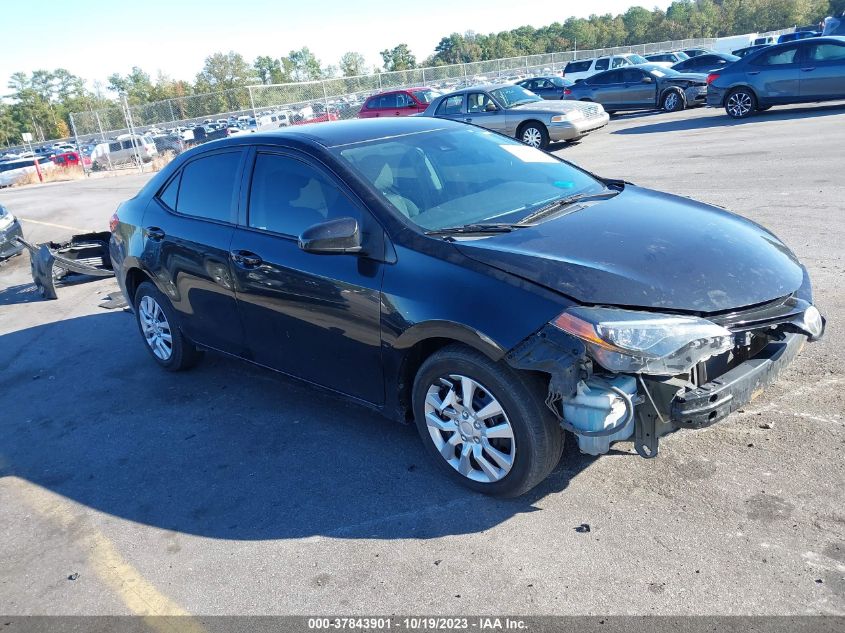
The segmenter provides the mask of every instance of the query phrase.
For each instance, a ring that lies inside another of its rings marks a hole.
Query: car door
[[[600,103],[604,106],[610,108],[616,107],[620,105],[622,97],[621,93],[622,81],[622,70],[613,70],[595,75],[588,80],[590,100]]]
[[[302,154],[268,149],[255,152],[251,175],[245,181],[242,223],[235,231],[231,247],[238,310],[244,327],[249,358],[258,363],[377,405],[383,403],[384,395],[380,350],[380,294],[383,266],[384,232],[367,210],[323,166]],[[297,236],[313,224],[342,217],[354,217],[359,223],[366,254],[325,255],[309,253],[299,248]]]
[[[444,118],[455,120],[463,120],[465,118],[465,111],[463,106],[464,102],[464,94],[458,94],[444,97],[435,110],[435,117]]]
[[[622,85],[619,92],[620,103],[626,107],[637,108],[645,108],[654,107],[656,103],[656,97],[657,83],[651,75],[637,68],[627,68],[621,71],[622,75]]]
[[[795,44],[785,47],[778,47],[773,50],[765,52],[750,61],[746,72],[751,86],[760,101],[764,103],[781,103],[792,102],[799,98],[799,87],[800,66],[797,54],[800,44]]]
[[[801,44],[800,60],[799,91],[802,99],[826,99],[845,98],[845,43],[832,41],[806,43]]]
[[[479,91],[480,92],[471,92],[466,94],[466,115],[463,121],[501,133],[507,133],[507,120],[506,111],[498,105],[488,93]],[[491,107],[495,109],[490,110]]]
[[[556,94],[556,90],[554,84],[550,81],[546,79],[538,79],[536,82],[536,89],[532,89],[533,92],[542,98],[547,100],[559,98],[559,95]]]
[[[160,288],[170,299],[179,316],[180,325],[189,338],[197,343],[238,355],[243,353],[244,338],[236,306],[229,252],[236,219],[244,152],[238,148],[203,153],[186,163],[168,182],[150,202],[143,217],[144,251],[142,260]]]

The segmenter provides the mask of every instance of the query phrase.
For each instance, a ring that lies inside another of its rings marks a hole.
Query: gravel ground
[[[524,498],[503,502],[475,495],[450,483],[429,463],[414,429],[393,424],[370,412],[229,359],[211,356],[193,372],[173,375],[160,372],[147,357],[130,313],[98,309],[99,297],[117,287],[113,279],[60,288],[58,301],[42,302],[32,293],[26,254],[0,266],[0,610],[9,614],[300,614],[323,613],[508,614],[845,614],[845,381],[842,322],[845,311],[845,234],[843,161],[845,105],[779,108],[738,124],[716,110],[621,116],[577,145],[554,148],[563,156],[597,173],[723,205],[772,229],[809,265],[819,305],[830,322],[825,340],[809,346],[775,385],[742,411],[706,431],[681,431],[663,439],[659,458],[643,461],[626,442],[598,460],[580,455],[571,441],[558,468],[546,482]],[[35,241],[65,237],[78,228],[104,229],[117,203],[133,194],[148,176],[130,176],[0,191],[0,201],[23,219],[26,234]]]

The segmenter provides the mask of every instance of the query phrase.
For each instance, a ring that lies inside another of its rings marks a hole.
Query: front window
[[[359,143],[335,149],[337,156],[350,165],[402,215],[423,229],[431,230],[482,222],[516,222],[553,201],[577,194],[603,191],[604,186],[588,174],[546,153],[483,129],[468,126],[461,129],[438,130]]]
[[[522,104],[542,101],[541,98],[519,86],[513,85],[509,85],[491,91],[491,95],[506,108],[510,108]]]

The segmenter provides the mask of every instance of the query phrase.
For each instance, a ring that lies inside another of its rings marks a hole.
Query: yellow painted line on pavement
[[[72,540],[87,552],[86,560],[93,573],[112,590],[133,614],[143,617],[148,626],[162,633],[205,633],[205,629],[195,620],[185,617],[154,617],[159,616],[190,616],[189,612],[163,594],[136,569],[122,557],[113,543],[101,532],[76,514],[71,503],[64,497],[15,476],[3,478],[25,505],[43,517],[57,524],[65,531],[73,534]]]
[[[25,222],[67,230],[72,231],[78,233],[82,233],[89,232],[91,229],[85,229],[58,224],[30,219],[26,218],[18,217],[19,220]]]

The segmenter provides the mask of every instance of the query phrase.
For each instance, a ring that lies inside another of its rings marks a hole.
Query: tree
[[[416,67],[416,57],[411,53],[407,44],[402,43],[391,49],[386,49],[380,53],[384,62],[383,66],[386,71],[399,71],[412,69]]]
[[[122,76],[116,72],[108,77],[108,89],[119,94],[125,94],[130,104],[140,104],[150,102],[153,98],[154,86],[148,73],[144,72],[141,68],[134,66],[128,75]]]
[[[197,76],[197,83],[214,91],[224,91],[247,86],[255,80],[255,71],[240,54],[232,51],[226,53],[217,52],[206,58],[203,68]]]
[[[343,76],[350,77],[366,74],[366,62],[364,56],[357,52],[346,52],[341,58],[339,64]]]
[[[320,79],[322,74],[320,62],[307,46],[302,49],[291,51],[287,57],[282,59],[282,63],[289,74],[294,81],[308,81]]]
[[[267,56],[258,56],[253,63],[259,82],[263,84],[273,84],[284,83],[281,60]]]

